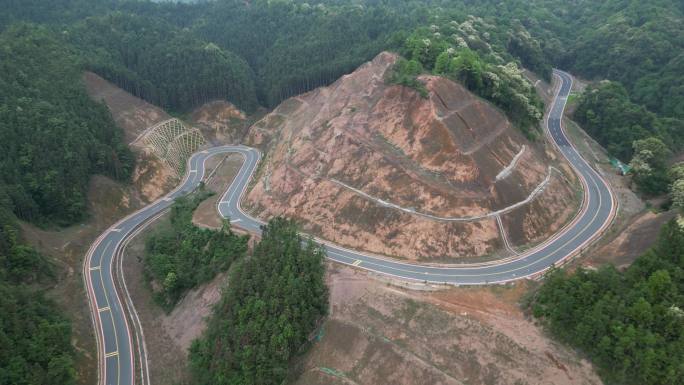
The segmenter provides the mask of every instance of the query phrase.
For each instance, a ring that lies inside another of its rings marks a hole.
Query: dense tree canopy
[[[667,172],[667,160],[670,154],[668,147],[662,140],[654,137],[633,141],[634,155],[630,164],[632,168],[635,182],[642,191],[648,194],[653,195],[666,192],[669,186],[670,181]]]
[[[85,216],[85,198],[89,177],[94,173],[101,173],[125,181],[132,171],[133,159],[127,147],[122,141],[122,133],[115,125],[106,107],[91,100],[86,93],[81,81],[81,69],[77,56],[72,48],[57,39],[45,28],[26,25],[20,25],[0,34],[0,141],[2,148],[0,155],[0,182],[11,201],[15,213],[23,219],[41,222],[71,223]]]
[[[439,25],[445,20],[463,21],[469,14],[480,17],[493,27],[488,38],[497,52],[505,51],[527,68],[548,78],[551,64],[576,72],[590,78],[606,78],[623,83],[634,101],[659,114],[681,118],[683,114],[684,93],[682,72],[684,28],[682,3],[674,0],[640,2],[621,0],[571,2],[559,0],[458,0],[420,0],[392,1],[362,0],[353,2],[334,0],[298,0],[264,1],[220,0],[193,4],[163,3],[129,0],[62,0],[47,2],[32,0],[7,0],[9,4],[0,19],[0,28],[18,19],[57,25],[116,10],[164,20],[175,27],[184,28],[196,36],[244,59],[256,75],[255,83],[261,104],[271,107],[284,98],[332,81],[384,49],[398,48],[404,35],[420,26]],[[472,33],[471,48],[482,44],[481,37]]]
[[[664,225],[655,246],[637,259],[626,271],[620,272],[612,266],[605,266],[596,271],[580,270],[572,274],[559,270],[549,273],[534,299],[533,308],[535,316],[541,317],[554,335],[584,351],[596,365],[607,382],[625,384],[680,384],[684,373],[684,228],[674,220]]]
[[[473,92],[489,100],[502,109],[509,117],[531,140],[538,135],[538,125],[543,115],[543,103],[529,81],[523,77],[520,69],[516,63],[505,59],[512,60],[511,54],[507,52],[497,27],[480,18],[471,16],[462,21],[451,20],[442,24],[419,28],[406,37],[400,51],[408,60],[398,62],[390,81],[420,89],[420,84],[414,77],[423,69],[429,70],[436,74],[448,77],[461,83]],[[543,63],[544,76],[550,76],[550,68],[537,51],[536,57]],[[518,51],[540,49],[536,45],[532,48],[522,48],[527,46],[519,40],[515,44]],[[529,34],[523,28],[514,35],[526,37],[529,45]]]
[[[644,104],[653,111],[667,116],[684,117],[684,109],[680,108],[684,102],[684,78],[682,70],[684,43],[684,10],[681,2],[662,0],[642,2],[623,0],[611,0],[609,1],[583,2],[569,11],[573,14],[566,20],[576,29],[567,31],[567,39],[576,39],[564,55],[563,63],[566,68],[576,71],[589,78],[606,78],[620,82],[625,85],[637,103]]]
[[[387,47],[389,37],[398,30],[417,22],[406,14],[399,13],[395,7],[383,6],[374,6],[369,9],[362,5],[348,3],[288,1],[256,1],[248,4],[239,0],[226,0],[209,4],[206,18],[193,25],[193,29],[201,36],[244,57],[256,72],[260,101],[266,106],[273,107],[286,98],[332,82],[342,75],[352,71],[363,62],[368,60]]]
[[[651,195],[666,192],[671,181],[667,174],[667,159],[672,152],[680,151],[684,145],[684,121],[676,118],[663,118],[649,111],[643,106],[631,101],[625,88],[617,82],[604,82],[595,87],[589,87],[580,98],[578,106],[573,116],[591,136],[607,148],[610,154],[632,165],[634,173],[634,181],[640,190]],[[652,146],[642,146],[649,143],[662,144],[657,149]]]
[[[643,106],[633,103],[624,87],[617,82],[604,82],[597,86],[588,88],[580,98],[578,106],[573,116],[582,127],[614,156],[626,162],[630,160],[633,154],[633,141],[650,137],[657,137],[666,142],[678,147],[684,144],[684,123],[678,126],[668,124]]]
[[[257,104],[252,71],[243,59],[233,54],[157,18],[139,16],[127,13],[117,12],[104,16],[92,17],[78,23],[66,32],[67,38],[81,53],[88,68],[130,92],[154,104],[177,111],[186,110],[215,99],[227,99],[244,110],[252,111]]]
[[[144,260],[146,278],[157,282],[159,287],[155,294],[155,299],[167,310],[171,309],[182,296],[190,289],[213,278],[218,273],[227,269],[232,262],[244,256],[247,249],[248,236],[238,236],[231,231],[228,221],[224,221],[224,227],[219,230],[206,229],[195,226],[192,222],[193,211],[208,194],[200,192],[188,198],[179,198],[173,205],[171,211],[171,224],[169,228],[160,229],[147,239]]]
[[[53,268],[47,260],[33,249],[21,243],[18,234],[18,228],[11,210],[11,201],[0,185],[0,385],[40,385],[52,383],[71,385],[76,383],[76,371],[73,364],[74,352],[71,343],[71,327],[69,322],[52,301],[46,298],[42,287],[52,282]]]
[[[2,0],[0,3],[2,6],[2,11],[0,14],[0,31],[6,27],[18,21],[46,24],[69,23],[98,13],[105,12],[109,9],[116,6],[119,0],[53,0],[49,1],[39,0]]]
[[[256,245],[252,256],[237,263],[231,272],[227,286],[209,321],[208,328],[200,339],[194,342],[190,351],[191,367],[195,385],[224,385],[229,384],[258,385],[281,384],[287,375],[289,362],[299,351],[321,319],[327,312],[327,289],[324,282],[323,249],[310,241],[304,243],[297,232],[298,227],[291,221],[276,217],[263,228],[262,240]]]

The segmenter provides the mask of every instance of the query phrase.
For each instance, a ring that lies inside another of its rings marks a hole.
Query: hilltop
[[[278,214],[298,218],[307,231],[339,244],[376,253],[419,260],[444,260],[493,254],[505,246],[493,213],[514,205],[518,208],[502,214],[501,218],[510,242],[521,246],[545,238],[565,223],[573,213],[573,190],[565,176],[555,168],[551,168],[555,155],[540,143],[531,143],[509,122],[501,111],[472,94],[459,84],[441,77],[424,75],[419,78],[428,91],[427,99],[411,88],[386,83],[385,78],[398,56],[385,52],[329,86],[287,100],[251,128],[247,143],[261,148],[266,154],[257,182],[244,203],[263,219]]]

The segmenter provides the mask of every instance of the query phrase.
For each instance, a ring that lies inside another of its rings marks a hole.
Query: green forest
[[[684,120],[676,118],[659,116],[642,106],[631,101],[625,88],[620,83],[607,81],[595,86],[589,87],[580,98],[578,106],[573,117],[586,131],[608,150],[609,154],[625,161],[629,161],[633,171],[633,181],[640,191],[648,195],[657,195],[667,192],[674,181],[668,175],[668,161],[672,154],[681,152],[684,142]]]
[[[76,384],[76,370],[74,366],[75,353],[71,343],[71,326],[69,321],[53,301],[46,296],[45,292],[55,279],[54,266],[43,256],[30,247],[23,245],[19,236],[19,228],[11,211],[11,200],[4,191],[0,189],[0,385],[37,385],[54,383],[68,385]]]
[[[298,233],[298,227],[293,221],[276,217],[263,227],[262,238],[255,247],[252,255],[237,262],[231,270],[226,288],[209,321],[207,329],[200,339],[193,342],[189,353],[194,385],[220,385],[229,384],[258,385],[282,384],[288,374],[290,361],[301,351],[313,332],[327,312],[327,288],[324,281],[324,251],[310,240],[304,241]]]
[[[86,68],[102,76],[135,95],[154,104],[173,111],[184,111],[212,100],[227,99],[240,108],[249,112],[253,111],[257,104],[253,73],[245,61],[236,55],[220,48],[215,44],[199,39],[192,34],[157,18],[139,16],[120,12],[116,12],[104,16],[87,18],[66,31],[67,41],[77,48],[83,58]]]
[[[529,34],[522,26],[507,40],[502,37],[498,28],[478,17],[470,16],[461,22],[453,18],[447,23],[440,25],[433,24],[428,27],[420,27],[407,36],[399,51],[406,60],[400,60],[396,65],[389,81],[416,88],[422,93],[426,92],[416,77],[425,71],[450,78],[462,84],[472,92],[490,101],[502,109],[529,139],[535,139],[540,133],[538,129],[544,110],[543,103],[530,82],[525,79],[516,61],[507,50],[507,46],[515,47],[511,52],[524,53],[523,57],[538,68],[542,77],[550,80],[551,66],[543,60],[538,42],[529,38]]]
[[[157,283],[159,288],[155,293],[155,299],[166,311],[170,310],[187,291],[213,278],[220,272],[227,270],[233,262],[243,257],[247,250],[248,236],[239,236],[232,232],[228,221],[224,220],[223,228],[219,230],[206,229],[195,226],[192,222],[193,213],[201,201],[207,198],[208,193],[201,191],[190,196],[177,199],[171,207],[170,218],[170,226],[158,229],[146,240],[144,262],[146,279]]]
[[[684,228],[673,219],[663,227],[656,244],[624,271],[619,271],[611,265],[604,266],[595,271],[581,269],[572,274],[558,269],[547,274],[532,303],[532,310],[535,317],[541,318],[553,335],[585,353],[599,369],[600,373],[607,383],[626,384],[679,384],[684,376],[684,299]]]
[[[7,30],[14,24],[23,22],[44,24],[44,33],[75,55],[74,68],[91,70],[140,97],[174,111],[183,112],[211,99],[224,98],[249,112],[260,106],[271,108],[288,97],[328,84],[384,50],[400,52],[410,64],[397,67],[393,81],[420,89],[414,77],[424,71],[450,77],[501,108],[529,138],[537,137],[542,103],[520,72],[524,68],[535,72],[548,81],[553,65],[591,80],[609,79],[611,83],[594,85],[583,99],[575,117],[614,156],[629,164],[634,159],[634,141],[654,137],[666,143],[672,155],[680,151],[684,134],[683,3],[671,0],[640,2],[621,0],[570,2],[557,0],[461,1],[433,0],[377,1],[298,0],[266,1],[155,2],[132,0],[60,0],[53,2],[5,0],[9,4],[0,19],[0,28]],[[78,198],[57,203],[58,213],[35,213],[48,210],[37,192],[27,191],[14,192],[24,219],[75,222]],[[668,170],[659,170],[654,177],[643,172],[634,183],[644,194],[659,194],[668,191],[672,182],[662,178]],[[105,168],[128,167],[124,161],[100,160]],[[13,55],[9,62],[21,63],[21,56]],[[58,69],[44,68],[43,72],[59,73]]]
[[[574,118],[613,155],[632,166],[635,189],[648,197],[670,193],[672,207],[684,208],[684,167],[671,162],[684,146],[684,2],[673,0],[632,1],[490,0],[223,0],[176,3],[139,0],[0,0],[0,230],[0,342],[0,384],[74,383],[75,379],[69,322],[45,293],[55,269],[38,253],[22,243],[17,219],[48,228],[77,224],[87,216],[86,192],[92,175],[101,173],[124,183],[129,182],[135,161],[106,107],[88,97],[81,79],[84,70],[95,72],[137,96],[180,115],[209,100],[224,99],[249,112],[277,106],[283,99],[329,84],[386,49],[403,55],[389,80],[425,91],[415,77],[426,72],[449,77],[501,108],[527,137],[536,138],[543,105],[522,73],[526,69],[549,81],[551,67],[562,68],[592,83],[579,98]],[[175,223],[162,240],[148,244],[147,269],[150,279],[164,283],[159,302],[169,308],[190,288],[237,263],[231,275],[247,289],[229,286],[205,336],[193,346],[193,370],[200,383],[220,383],[227,380],[276,383],[286,375],[288,363],[325,312],[323,286],[319,280],[320,250],[295,242],[291,223],[278,222],[270,227],[274,239],[288,239],[289,250],[279,250],[280,243],[264,239],[253,257],[245,259],[245,240],[229,232],[203,232],[188,225],[187,214],[194,202],[188,199],[174,209]],[[675,261],[678,233],[669,224],[657,245],[624,273],[610,269],[552,274],[533,307],[556,334],[595,359],[611,383],[670,383],[681,375],[682,332],[671,324],[682,305],[681,263]],[[264,267],[284,286],[295,268],[308,279],[306,287],[295,287],[309,297],[293,298],[271,286],[260,269]],[[265,304],[284,311],[301,307],[307,311],[264,320]],[[217,245],[207,256],[185,259],[179,250],[196,257],[199,243]],[[593,314],[604,322],[590,346],[587,325],[593,325]],[[650,319],[635,319],[631,307],[654,309]],[[559,293],[566,290],[580,302],[563,303]],[[242,327],[234,334],[221,328],[228,324]],[[309,261],[306,267],[288,265],[294,261]],[[241,271],[261,277],[253,283]],[[273,255],[287,255],[285,261],[269,259]],[[573,310],[567,318],[556,309]],[[262,324],[248,322],[246,314]],[[567,335],[557,325],[567,325]],[[609,353],[621,360],[607,360]],[[244,336],[256,337],[245,344]]]
[[[71,224],[85,217],[85,195],[90,175],[97,173],[108,175],[119,180],[127,180],[133,168],[133,158],[128,148],[122,141],[122,133],[115,125],[106,107],[91,100],[86,93],[81,80],[82,69],[76,52],[51,34],[46,28],[28,25],[18,25],[0,34],[0,108],[0,141],[2,148],[0,155],[0,189],[11,198],[13,210],[21,219],[38,223]]]

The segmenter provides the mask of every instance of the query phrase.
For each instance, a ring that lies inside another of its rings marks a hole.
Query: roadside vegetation
[[[671,167],[668,173],[668,176],[672,183],[670,187],[671,193],[672,203],[672,207],[678,210],[682,214],[684,214],[684,162],[679,162]]]
[[[607,383],[624,384],[679,384],[684,376],[684,262],[684,228],[675,219],[663,226],[656,244],[624,271],[619,271],[611,265],[602,266],[596,271],[581,269],[572,273],[562,270],[555,270],[547,274],[543,284],[536,293],[531,305],[534,316],[540,318],[555,337],[577,348],[589,356]]]
[[[74,365],[75,353],[71,343],[71,324],[56,304],[45,295],[45,291],[55,280],[54,268],[46,258],[30,247],[22,244],[14,216],[11,212],[7,195],[0,189],[0,384],[7,385],[75,384],[77,376]]]
[[[261,241],[256,245],[252,255],[237,262],[231,270],[227,285],[209,320],[208,326],[202,337],[193,342],[190,351],[191,370],[194,384],[203,385],[240,384],[281,385],[288,375],[291,359],[301,353],[314,331],[327,313],[328,294],[324,279],[324,250],[310,240],[305,242],[298,233],[298,228],[293,221],[275,217],[264,227]]]
[[[177,199],[172,206],[170,216],[170,226],[159,229],[146,240],[144,261],[145,275],[153,288],[155,301],[167,311],[171,310],[187,291],[214,278],[217,274],[228,269],[235,260],[245,257],[249,236],[241,236],[231,232],[229,223],[226,219],[222,228],[218,230],[206,229],[195,226],[192,222],[192,216],[195,209],[210,194],[202,190],[190,196]]]
[[[652,196],[667,193],[674,180],[668,174],[668,161],[673,153],[681,151],[684,145],[684,120],[668,117],[662,117],[631,101],[625,88],[617,82],[604,82],[596,86],[589,87],[580,98],[578,106],[573,117],[586,131],[608,150],[609,154],[625,162],[629,162],[632,169],[633,180],[637,189],[648,196]]]

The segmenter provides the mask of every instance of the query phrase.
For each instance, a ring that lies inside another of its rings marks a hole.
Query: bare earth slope
[[[91,72],[85,72],[83,76],[84,81],[87,90],[92,99],[104,102],[112,113],[114,119],[118,126],[124,130],[125,139],[129,143],[133,141],[137,136],[147,128],[155,124],[170,118],[170,115],[161,109],[136,97],[99,76]]]
[[[435,292],[406,290],[370,279],[365,274],[348,267],[330,264],[328,270],[328,285],[330,289],[330,316],[323,326],[318,339],[298,364],[295,384],[300,385],[367,385],[456,385],[553,384],[557,385],[602,384],[590,364],[568,349],[547,338],[542,331],[523,315],[517,304],[521,295],[529,289],[525,283],[520,282],[513,286],[489,288],[455,288]]]
[[[205,137],[211,142],[224,144],[231,143],[241,143],[246,135],[249,128],[246,114],[238,109],[232,104],[226,101],[220,100],[207,103],[193,110],[190,116],[191,122],[201,128]]]
[[[110,110],[117,125],[123,129],[126,142],[131,143],[147,128],[170,118],[171,116],[161,109],[136,97],[95,74],[87,71],[83,76],[86,89],[92,99],[104,103]],[[178,181],[172,170],[165,164],[147,150],[136,147],[131,147],[136,153],[136,165],[133,175],[133,183],[144,202],[151,202],[172,189]]]
[[[396,59],[392,53],[381,53],[373,60],[331,85],[288,100],[251,128],[247,143],[261,148],[266,154],[257,182],[246,198],[246,206],[261,218],[282,214],[300,219],[306,230],[336,243],[376,253],[419,260],[449,261],[458,258],[491,254],[502,248],[503,242],[494,216],[467,222],[434,220],[384,205],[382,201],[410,210],[441,217],[458,218],[483,216],[527,199],[539,186],[544,187],[531,203],[502,216],[510,239],[518,244],[525,244],[545,238],[568,220],[573,211],[573,191],[564,177],[548,168],[551,161],[539,145],[528,142],[500,111],[470,93],[458,84],[440,77],[423,76],[430,98],[423,98],[413,89],[384,83],[384,76]]]

